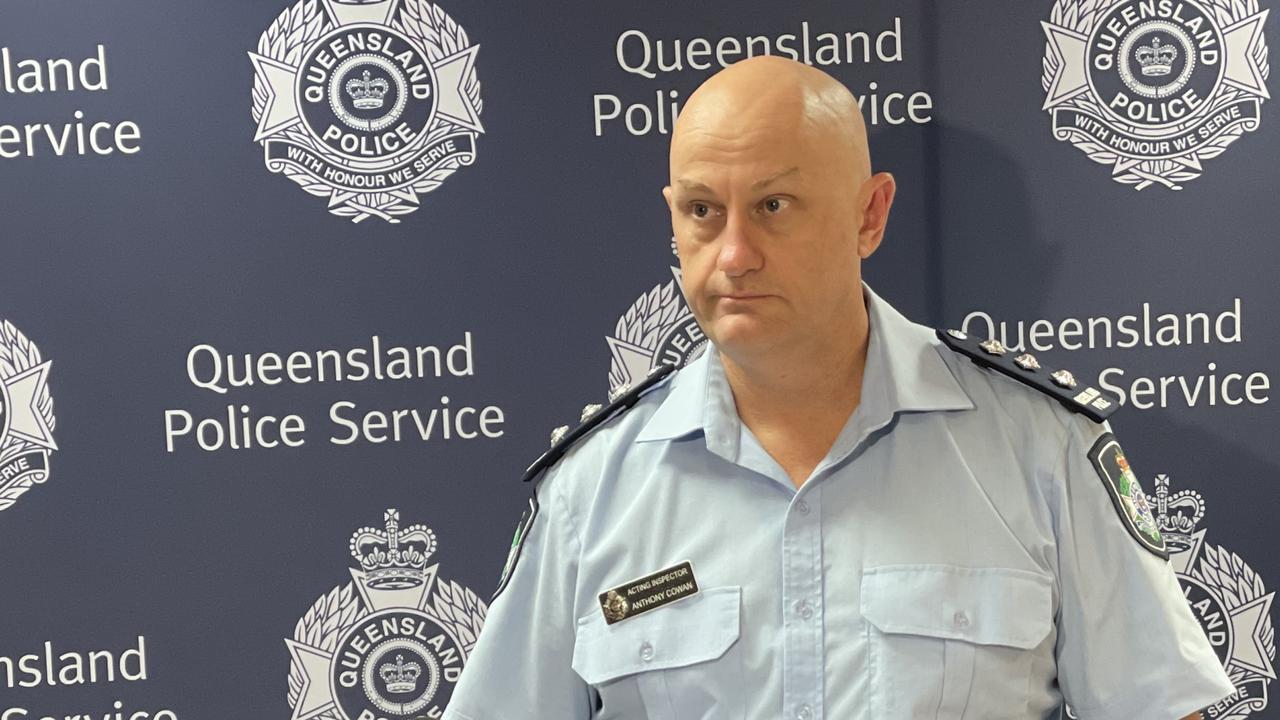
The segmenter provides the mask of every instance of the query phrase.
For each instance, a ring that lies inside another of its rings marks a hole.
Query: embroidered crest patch
[[[1106,433],[1097,440],[1088,454],[1089,459],[1097,470],[1112,499],[1113,503],[1125,526],[1133,537],[1147,550],[1164,559],[1168,559],[1169,555],[1164,539],[1159,530],[1150,505],[1118,442],[1111,433]]]
[[[513,536],[511,546],[498,586],[490,600],[496,599],[505,588],[509,581],[519,559],[523,544],[531,529],[539,508],[536,495],[529,499],[529,508],[525,510]]]

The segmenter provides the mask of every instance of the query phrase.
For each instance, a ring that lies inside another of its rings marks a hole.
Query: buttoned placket
[[[824,671],[823,629],[824,617],[822,562],[821,491],[811,478],[794,496],[787,510],[781,550],[782,574],[783,644],[783,717],[798,720],[819,720],[823,717]]]
[[[823,631],[824,619],[820,474],[826,474],[820,468],[797,490],[783,468],[767,453],[745,424],[738,424],[736,436],[731,436],[734,444],[717,443],[722,449],[734,449],[733,461],[770,479],[790,495],[786,509],[780,553],[781,573],[781,603],[783,646],[783,684],[782,717],[794,720],[821,720],[824,716],[824,650]]]
[[[889,423],[893,416],[855,411],[837,438],[828,454],[796,492],[788,508],[784,529],[782,550],[784,654],[783,717],[798,720],[818,720],[824,717],[825,661],[823,558],[823,535],[821,505],[822,483],[831,481],[836,470],[854,460],[870,437]]]

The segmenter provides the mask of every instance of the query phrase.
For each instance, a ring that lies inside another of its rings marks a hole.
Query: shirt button
[[[647,663],[653,659],[654,655],[654,648],[647,640],[641,644],[639,653],[641,660]]]
[[[797,503],[796,508],[801,515],[808,515],[810,511],[810,507],[807,502],[802,500]]]
[[[970,621],[966,614],[962,611],[957,611],[953,617],[953,626],[960,629],[966,628],[970,625]]]
[[[797,710],[795,716],[798,720],[811,720],[813,713],[812,708],[806,704],[800,706]]]
[[[797,603],[796,608],[797,614],[804,620],[810,620],[814,615],[814,609],[811,603],[807,600],[804,600]]]

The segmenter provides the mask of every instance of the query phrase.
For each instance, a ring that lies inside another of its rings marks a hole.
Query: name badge
[[[690,561],[681,563],[611,589],[598,595],[605,621],[610,625],[696,594],[699,589]]]

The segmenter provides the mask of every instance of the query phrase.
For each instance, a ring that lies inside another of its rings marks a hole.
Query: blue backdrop
[[[1280,143],[1269,109],[1266,0],[1062,0],[998,2],[433,4],[426,0],[179,3],[153,1],[9,0],[0,14],[0,584],[0,719],[87,716],[129,720],[222,717],[355,720],[436,716],[482,623],[528,490],[517,481],[555,428],[656,362],[686,360],[703,340],[682,301],[662,189],[671,124],[688,94],[723,64],[768,51],[824,67],[862,99],[876,169],[894,172],[899,190],[885,243],[864,270],[870,285],[915,320],[999,336],[1124,397],[1113,424],[1157,508],[1186,592],[1239,690],[1209,718],[1280,717],[1269,696],[1274,670],[1273,583],[1280,580],[1273,528],[1280,457],[1271,384],[1280,348],[1275,154]],[[399,654],[434,662],[435,690],[413,690],[414,705],[387,706],[384,668]]]

